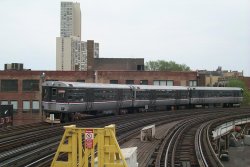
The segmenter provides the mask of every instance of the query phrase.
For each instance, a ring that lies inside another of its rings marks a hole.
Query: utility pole
[[[46,75],[43,71],[40,75],[40,113],[42,113],[42,122],[44,118],[42,106],[42,85],[45,80]]]

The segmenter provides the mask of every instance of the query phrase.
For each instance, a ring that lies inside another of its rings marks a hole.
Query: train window
[[[72,96],[68,96],[68,100],[70,101],[74,98]]]
[[[141,91],[137,91],[136,94],[136,99],[142,100],[147,99],[148,99],[148,91],[143,90]]]
[[[88,97],[86,96],[87,92],[87,89],[74,88],[72,89],[68,89],[66,95],[64,96],[68,95],[67,96],[68,101],[80,102],[87,101],[92,101],[91,99],[87,99]],[[90,98],[91,96],[92,98],[91,92],[93,91],[89,91],[88,93]]]
[[[130,100],[132,97],[132,91],[130,90],[124,90],[123,96],[124,94],[124,100]]]
[[[156,95],[156,98],[159,99],[166,99],[167,97],[166,91],[164,90],[157,90],[155,91]]]
[[[57,94],[57,89],[56,88],[52,88],[52,96],[56,96]]]
[[[196,90],[191,90],[191,97],[193,98],[197,98],[198,96],[198,91]]]
[[[109,100],[113,100],[117,98],[117,92],[116,90],[108,89],[95,89],[94,92],[95,101],[102,101]]]
[[[181,98],[187,98],[188,96],[188,91],[181,91]]]

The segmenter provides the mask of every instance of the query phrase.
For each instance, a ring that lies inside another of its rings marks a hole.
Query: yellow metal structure
[[[74,124],[69,126],[64,126],[65,130],[64,134],[53,160],[51,167],[111,167],[127,167],[127,165],[118,143],[116,139],[115,132],[115,125],[110,125],[103,128],[77,128]]]

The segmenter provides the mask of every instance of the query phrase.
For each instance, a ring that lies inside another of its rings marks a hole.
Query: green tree
[[[237,79],[230,79],[227,84],[226,86],[229,87],[239,87],[243,89],[243,104],[248,105],[250,104],[250,93],[245,83],[244,82],[244,81]]]
[[[158,61],[150,61],[145,63],[145,70],[150,71],[191,71],[190,67],[186,66],[188,65],[182,64],[177,64],[176,62],[172,61],[156,60]]]

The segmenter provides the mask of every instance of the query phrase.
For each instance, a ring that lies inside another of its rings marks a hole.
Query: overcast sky
[[[82,40],[92,39],[100,43],[100,57],[115,58],[145,58],[145,61],[154,60],[158,60],[175,61],[176,63],[189,65],[192,70],[202,69],[215,70],[221,65],[223,70],[233,70],[244,71],[244,75],[250,76],[250,0],[79,0],[82,14]],[[0,35],[1,39],[0,52],[1,56],[0,71],[4,68],[4,63],[24,63],[24,67],[34,70],[55,70],[56,66],[56,38],[60,32],[60,0],[0,0]]]

